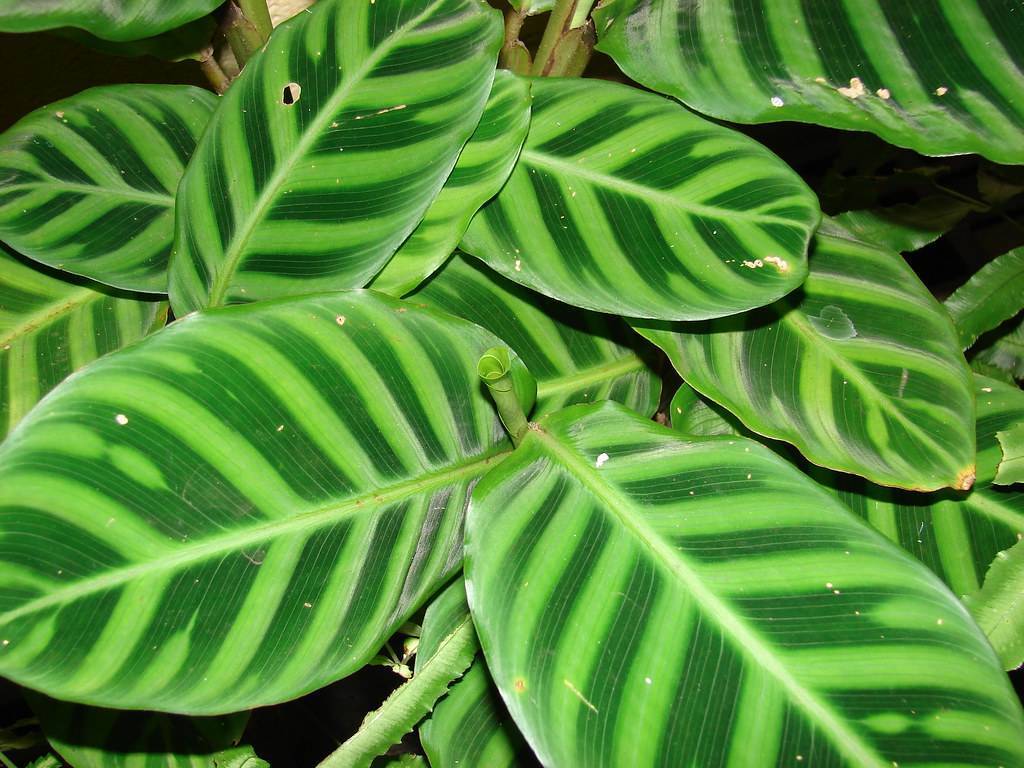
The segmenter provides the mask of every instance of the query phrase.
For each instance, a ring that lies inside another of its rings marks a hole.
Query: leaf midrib
[[[81,288],[66,297],[63,301],[55,304],[47,304],[44,308],[26,316],[18,323],[5,333],[0,334],[0,349],[11,343],[18,338],[29,334],[49,324],[63,316],[95,300],[103,298],[105,295],[87,288]]]
[[[174,207],[174,196],[170,194],[163,194],[152,192],[146,192],[129,187],[111,187],[99,185],[90,185],[53,180],[54,181],[26,182],[4,186],[4,190],[33,189],[41,188],[45,189],[54,188],[61,192],[70,191],[101,197],[119,197],[129,200],[141,201],[167,208]]]
[[[559,377],[538,381],[537,394],[538,399],[567,391],[571,391],[593,384],[602,382],[646,367],[645,361],[637,355],[630,355],[603,364],[591,366]]]
[[[193,563],[242,551],[250,544],[262,544],[281,536],[303,530],[314,529],[335,523],[358,512],[381,509],[392,501],[458,481],[479,471],[511,452],[506,446],[499,446],[469,460],[451,464],[444,468],[382,489],[375,489],[331,505],[253,527],[244,532],[207,539],[165,554],[152,560],[107,571],[97,576],[81,580],[0,614],[0,625],[52,606],[70,603],[75,600],[156,572],[180,570]]]
[[[834,742],[855,765],[883,768],[890,765],[879,756],[874,749],[846,726],[827,703],[821,700],[817,693],[801,684],[786,668],[785,662],[774,654],[772,649],[755,630],[708,587],[685,556],[664,542],[658,533],[631,511],[635,506],[632,501],[602,480],[595,468],[576,453],[564,445],[554,436],[542,430],[530,430],[524,440],[537,439],[544,449],[574,474],[635,539],[652,552],[663,567],[682,582],[703,613],[715,623],[726,637],[730,638],[740,654],[744,655],[777,680],[811,719],[834,737]]]
[[[229,282],[240,262],[243,250],[296,163],[314,144],[323,130],[333,121],[338,110],[346,99],[398,40],[425,18],[429,18],[444,0],[435,0],[425,10],[398,28],[376,48],[353,74],[323,105],[293,148],[282,160],[257,199],[243,225],[235,233],[211,285],[208,306],[217,306],[223,301]],[[262,76],[263,70],[258,69],[250,77]],[[206,134],[212,136],[214,126]],[[330,44],[338,44],[332,37]]]

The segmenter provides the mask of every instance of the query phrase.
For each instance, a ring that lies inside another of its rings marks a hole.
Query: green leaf
[[[258,757],[250,745],[227,750],[213,755],[210,761],[211,768],[271,768],[268,762]]]
[[[68,703],[37,694],[29,694],[29,701],[40,722],[49,743],[73,768],[145,768],[158,760],[161,768],[209,768],[214,755],[236,743],[241,736],[249,717],[248,712],[208,718],[195,718],[157,713],[103,709]]]
[[[797,287],[806,276],[806,246],[820,216],[814,196],[791,169],[752,140],[704,120],[671,101],[618,84],[592,80],[543,78],[533,81],[533,110],[526,144],[507,184],[474,218],[460,246],[511,280],[573,305],[614,314],[669,319],[703,319],[735,313],[773,301]]]
[[[464,675],[450,687],[449,691],[436,705],[432,714],[418,729],[421,742],[433,768],[456,768],[460,766],[486,766],[490,768],[507,768],[536,765],[536,761],[511,718],[490,678],[483,658],[479,654]],[[433,656],[442,641],[469,615],[464,583],[460,577],[432,602],[425,615],[416,661],[417,674],[425,662]]]
[[[361,667],[461,563],[462,519],[470,487],[510,445],[475,374],[476,359],[499,340],[476,325],[366,291],[352,291],[197,313],[91,366],[53,392],[0,446],[0,674],[50,695],[96,705],[214,715],[274,703],[317,689]]]
[[[222,0],[174,0],[170,2],[153,2],[149,0],[61,0],[57,3],[50,0],[0,0],[0,32],[29,32],[66,27],[75,27],[86,31],[100,38],[113,41],[131,41],[150,37],[184,25],[211,12],[220,5]]]
[[[1002,450],[1002,456],[994,482],[1000,485],[1010,485],[1016,483],[1024,482],[1024,413],[1021,422],[1004,431],[998,432],[996,436]]]
[[[875,133],[891,143],[929,155],[977,153],[1001,163],[1024,163],[1024,146],[1019,139],[1024,126],[1024,49],[1020,47],[1021,21],[1012,2],[947,2],[943,0],[862,0],[852,3],[745,2],[681,3],[676,0],[613,0],[594,12],[600,42],[598,49],[610,55],[628,76],[645,86],[672,95],[699,112],[737,123],[797,121]]]
[[[162,324],[167,308],[165,303],[140,301],[97,290],[95,285],[65,282],[28,266],[9,254],[0,245],[0,440],[4,437],[41,398],[69,375],[99,357],[144,336],[154,325]]]
[[[407,0],[372,3],[361,0],[323,0],[279,27],[265,50],[251,60],[222,101],[179,187],[175,252],[171,273],[171,305],[179,316],[201,307],[361,286],[377,273],[417,225],[436,196],[481,117],[494,75],[494,63],[502,37],[500,14],[479,0]]]
[[[1024,315],[1019,319],[996,331],[993,338],[983,337],[983,342],[976,345],[977,352],[971,359],[972,367],[986,366],[1002,371],[1016,379],[1024,378]]]
[[[549,417],[476,486],[467,522],[466,589],[489,668],[517,724],[544,764],[565,766],[746,765],[852,765],[868,767],[959,762],[1011,765],[1024,762],[1024,716],[997,658],[966,611],[933,574],[850,515],[838,502],[761,445],[741,438],[686,439],[617,405],[575,406]]]
[[[80,44],[110,55],[126,57],[151,56],[169,61],[180,61],[188,59],[201,61],[209,54],[212,42],[218,27],[215,17],[209,14],[185,25],[151,37],[124,42],[111,42],[74,28],[54,29],[54,33],[73,40]]]
[[[1018,314],[1024,307],[1024,246],[1010,251],[998,257],[984,266],[946,300],[944,305],[951,315],[958,330],[962,348],[966,349],[972,346],[979,336]]]
[[[215,95],[195,87],[176,85],[119,85],[94,88],[31,113],[0,136],[0,239],[31,259],[123,289],[161,293],[167,290],[167,263],[172,249],[174,193],[196,144],[217,102]]]
[[[792,443],[815,464],[864,476],[880,484],[931,491],[946,486],[969,489],[975,475],[973,435],[974,409],[970,376],[949,317],[898,255],[857,238],[832,222],[825,222],[816,237],[808,280],[800,291],[756,313],[699,324],[633,324],[640,332],[664,350],[684,379],[705,396],[726,407],[754,432]]]
[[[970,212],[971,208],[962,201],[942,195],[930,195],[916,205],[904,203],[866,210],[849,211],[834,217],[834,221],[861,239],[900,253],[913,252],[935,241],[951,229]]]
[[[669,412],[672,428],[684,434],[701,437],[736,435],[743,435],[741,426],[732,422],[736,419],[718,406],[710,403],[701,398],[693,388],[683,382],[671,400]]]
[[[988,571],[983,587],[977,592],[966,597],[964,601],[980,626],[985,632],[1007,670],[1015,669],[1024,664],[1024,542],[1019,542],[1012,547],[997,554]]]
[[[413,290],[438,269],[452,253],[479,207],[498,192],[511,172],[525,138],[530,118],[530,83],[506,71],[500,69],[496,74],[488,102],[479,124],[462,151],[450,176],[420,223],[370,285],[374,289],[397,296],[403,295]]]
[[[1002,454],[996,436],[998,432],[1024,420],[1024,393],[1016,387],[975,375],[975,389],[978,406],[977,429],[977,482],[969,493],[946,490],[937,493],[921,494],[880,487],[856,477],[810,468],[811,475],[825,488],[839,497],[844,504],[890,539],[899,544],[943,579],[959,597],[976,591],[982,583],[986,569],[996,554],[1024,537],[1024,491],[991,485]]]
[[[652,414],[658,405],[660,383],[651,363],[645,343],[617,318],[568,307],[505,280],[474,259],[456,255],[433,279],[410,297],[411,301],[428,305],[465,318],[491,331],[514,349],[537,381],[537,401],[533,416],[538,417],[560,409],[566,405],[608,399],[619,401],[644,414]]]

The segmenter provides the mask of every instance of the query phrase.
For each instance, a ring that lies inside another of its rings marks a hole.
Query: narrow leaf
[[[800,291],[756,313],[699,324],[633,324],[640,332],[664,350],[683,378],[705,396],[726,407],[754,432],[792,443],[813,463],[864,476],[876,483],[923,490],[970,487],[975,475],[973,435],[974,409],[970,375],[948,316],[898,254],[860,240],[834,223],[826,222],[816,237],[808,280]]]
[[[1015,483],[1024,482],[1024,420],[1008,429],[997,433],[996,435],[1002,451],[1002,456],[994,482],[1000,485],[1010,485]]]
[[[540,422],[510,458],[491,471],[476,487],[467,522],[467,593],[489,668],[516,722],[544,764],[561,766],[766,765],[853,765],[874,768],[969,761],[1012,766],[1024,760],[1024,715],[993,651],[960,602],[925,568],[849,514],[838,502],[765,447],[739,437],[690,440],[612,404],[571,407]]]
[[[1024,163],[1020,134],[1024,127],[1024,50],[1019,46],[1024,24],[1014,3],[929,0],[861,0],[845,3],[786,2],[725,0],[711,4],[660,0],[613,0],[595,11],[600,46],[630,77],[651,89],[672,95],[698,111],[725,120],[744,123],[798,121],[873,132],[889,142],[928,155],[977,153],[1001,163]]]
[[[506,186],[474,218],[460,246],[507,278],[569,304],[614,314],[669,319],[702,319],[735,313],[773,301],[797,287],[806,275],[806,248],[820,215],[814,195],[791,169],[751,139],[706,121],[671,101],[618,84],[591,80],[542,78],[533,82],[533,113],[525,146]]]
[[[0,673],[26,686],[85,704],[205,714],[237,711],[297,697],[357,670],[460,565],[463,515],[471,486],[510,446],[474,371],[479,355],[500,340],[468,322],[368,292],[354,291],[197,313],[91,366],[57,389],[0,445]]]
[[[212,93],[187,85],[119,85],[94,88],[34,111],[0,136],[0,239],[30,259],[117,287],[135,291],[163,293],[167,292],[167,267],[173,236],[174,194],[188,161],[217,101]]]
[[[983,267],[945,301],[945,306],[952,317],[959,333],[962,348],[966,349],[972,346],[980,335],[998,326],[1024,309],[1024,248],[1017,248],[997,258]]]
[[[1011,548],[998,553],[987,573],[983,587],[977,592],[965,598],[965,602],[980,626],[985,632],[1007,670],[1015,669],[1024,664],[1024,542],[1019,542]]]
[[[452,253],[479,207],[498,192],[511,172],[525,138],[530,116],[530,82],[500,69],[496,74],[484,114],[441,191],[425,214],[424,218],[370,285],[374,289],[399,297],[413,290],[440,267]]]
[[[222,0],[178,0],[154,3],[150,0],[119,0],[113,3],[108,0],[62,0],[58,2],[15,0],[0,0],[0,32],[31,32],[66,27],[76,27],[103,39],[115,41],[131,41],[150,37],[184,25],[211,12],[219,6]]]
[[[479,0],[406,0],[372,3],[361,0],[322,0],[279,27],[265,50],[251,61],[222,100],[179,189],[175,253],[171,276],[171,303],[178,316],[201,307],[363,286],[377,273],[416,226],[450,174],[461,149],[479,122],[494,76],[494,64],[502,36],[500,14]]]

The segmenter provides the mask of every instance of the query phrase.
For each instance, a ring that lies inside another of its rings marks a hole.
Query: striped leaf
[[[984,630],[1007,670],[1015,669],[1024,665],[1024,542],[1019,542],[1009,549],[998,553],[987,573],[982,589],[965,598],[965,602],[980,626]]]
[[[549,296],[580,307],[629,316],[683,320],[717,317],[770,303],[800,285],[806,274],[806,248],[819,216],[816,200],[794,171],[750,139],[706,121],[670,101],[622,85],[592,80],[539,79],[533,82],[533,111],[525,146],[506,186],[474,218],[460,246],[506,277]]]
[[[997,439],[1002,451],[1002,455],[994,482],[1000,485],[1010,485],[1016,483],[1024,483],[1024,419],[1006,430],[997,433]]]
[[[600,40],[599,49],[609,54],[629,77],[652,89],[675,96],[699,112],[740,123],[798,121],[873,132],[889,142],[928,155],[978,153],[1003,164],[1024,163],[1024,147],[1019,139],[1024,126],[1024,21],[1016,3],[999,0],[845,0],[841,2],[798,2],[794,0],[734,0],[711,3],[682,2],[678,0],[613,0],[594,12]]]
[[[900,203],[866,210],[849,211],[834,217],[835,221],[859,238],[901,253],[916,251],[933,242],[948,232],[972,210],[971,204],[952,197],[935,194],[926,196],[919,204]]]
[[[686,435],[705,437],[733,435],[744,435],[741,425],[734,423],[734,417],[722,408],[701,398],[693,388],[683,382],[671,400],[669,411],[672,428]]]
[[[167,289],[167,266],[173,238],[174,194],[185,167],[217,101],[215,95],[195,87],[176,85],[118,85],[94,88],[30,113],[0,137],[0,239],[31,259],[120,288],[136,291],[164,293]]]
[[[875,768],[903,765],[1017,765],[1024,762],[1024,714],[993,652],[964,608],[930,572],[849,514],[838,502],[764,447],[737,437],[691,441],[611,403],[569,408],[548,418],[526,435],[512,457],[491,471],[475,489],[467,523],[467,593],[489,668],[516,722],[544,764],[557,766],[774,765],[851,765]]]
[[[0,674],[56,697],[98,705],[212,715],[278,702],[324,686],[362,666],[461,563],[462,521],[470,487],[509,445],[475,374],[476,360],[499,340],[465,321],[359,290],[197,313],[86,369],[49,396],[0,446]]]
[[[517,729],[492,682],[482,657],[478,657],[462,677],[452,685],[446,696],[437,703],[431,716],[418,729],[420,740],[433,768],[457,768],[461,766],[485,766],[489,768],[507,768],[536,765],[536,760]],[[416,661],[416,673],[434,654],[440,645],[469,615],[464,583],[461,576],[437,597],[426,611]]]
[[[214,756],[238,742],[249,718],[249,712],[206,718],[196,718],[147,712],[103,709],[68,703],[37,694],[29,694],[29,701],[51,746],[74,768],[149,768],[154,765],[163,768],[210,768]]]
[[[994,332],[994,338],[985,337],[986,343],[980,346],[971,359],[971,367],[980,372],[994,376],[1000,372],[1009,379],[1024,379],[1024,315],[1021,318],[1005,325]]]
[[[974,478],[974,407],[970,375],[948,316],[898,254],[860,240],[831,221],[824,224],[816,237],[808,280],[800,291],[756,313],[699,324],[647,324],[634,326],[666,352],[683,379],[704,395],[726,407],[754,432],[792,443],[815,464],[864,476],[876,483],[929,491],[942,487],[969,488]]]
[[[479,0],[390,0],[374,4],[361,0],[323,0],[279,27],[265,50],[250,62],[222,100],[179,188],[175,250],[171,273],[171,304],[179,317],[196,308],[365,285],[376,274],[418,224],[445,181],[482,114],[494,75],[494,63],[502,37],[500,14]]]
[[[62,0],[55,2],[48,0],[0,0],[0,32],[29,32],[67,27],[82,29],[100,38],[115,41],[132,41],[153,36],[186,24],[211,12],[220,5],[222,0],[175,0],[171,2],[155,2],[149,0]]]
[[[507,281],[475,260],[457,254],[433,279],[410,297],[410,301],[434,307],[469,320],[491,331],[514,349],[537,381],[536,417],[559,410],[566,405],[609,399],[618,401],[643,414],[654,414],[660,394],[660,382],[652,366],[650,351],[645,343],[617,318],[568,307]]]
[[[498,70],[484,113],[472,136],[462,151],[450,176],[420,223],[370,285],[374,289],[400,297],[413,290],[438,269],[452,253],[479,207],[498,192],[511,172],[526,135],[530,117],[530,83],[504,70]]]
[[[958,330],[962,347],[966,349],[973,345],[979,336],[1018,314],[1024,307],[1024,247],[1007,252],[984,266],[946,300],[944,305],[951,315]]]
[[[65,282],[31,267],[9,254],[0,245],[0,440],[4,437],[41,398],[69,375],[104,354],[140,338],[156,325],[162,325],[166,314],[166,303],[140,301],[97,290],[93,284]]]

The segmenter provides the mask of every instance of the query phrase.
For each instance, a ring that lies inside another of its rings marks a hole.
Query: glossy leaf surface
[[[950,296],[944,304],[952,317],[959,332],[962,348],[969,348],[979,336],[1018,314],[1024,307],[1024,248],[1018,248],[998,257],[984,266]]]
[[[756,313],[699,324],[646,324],[634,326],[665,351],[686,382],[739,417],[746,426],[760,434],[792,443],[814,463],[863,476],[882,484],[926,490],[948,487],[969,487],[974,478],[974,408],[970,375],[948,316],[898,254],[861,241],[834,223],[824,223],[815,239],[810,275],[800,291]]]
[[[996,433],[1002,451],[1002,455],[994,482],[1000,485],[1010,485],[1016,483],[1024,483],[1024,416],[1022,422],[1010,426],[1007,430]]]
[[[450,176],[418,226],[368,287],[400,297],[413,290],[440,267],[452,253],[479,207],[498,192],[512,170],[526,135],[530,117],[530,83],[503,69],[496,73],[486,108],[476,129],[463,149]]]
[[[4,437],[41,398],[69,375],[102,355],[141,338],[156,324],[161,324],[166,313],[166,303],[140,301],[101,292],[94,286],[65,282],[35,269],[10,255],[0,245],[0,440]]]
[[[851,130],[871,131],[891,143],[929,155],[977,153],[1001,163],[1024,163],[1020,134],[1024,128],[1024,19],[1017,4],[1000,0],[847,0],[843,2],[803,2],[762,0],[698,3],[675,0],[612,0],[595,13],[601,49],[610,55],[629,77],[654,90],[675,96],[699,112],[741,124],[797,120]]]
[[[470,487],[509,444],[475,373],[476,360],[499,340],[469,323],[362,290],[198,313],[88,368],[51,395],[0,446],[0,674],[49,694],[96,705],[214,714],[287,700],[325,685],[362,666],[461,562],[462,518]]]
[[[692,441],[612,404],[567,408],[528,433],[512,457],[491,471],[475,489],[467,523],[467,593],[489,667],[516,722],[544,764],[561,766],[740,765],[964,765],[978,762],[1011,765],[1024,761],[1024,716],[995,655],[963,607],[930,572],[864,525],[798,471],[752,440],[721,438]]]
[[[820,216],[814,196],[791,169],[751,139],[708,122],[668,100],[621,85],[594,80],[542,79],[533,81],[533,110],[526,144],[507,184],[474,218],[460,246],[509,279],[572,305],[609,313],[677,320],[717,317],[770,303],[800,285],[806,273],[806,246]]]
[[[1004,373],[1010,378],[1020,379],[1024,378],[1024,316],[1020,319],[1010,322],[994,332],[994,338],[983,337],[986,343],[971,359],[972,367],[990,367]]]
[[[660,383],[653,369],[647,345],[618,318],[565,306],[504,279],[473,259],[457,255],[433,279],[410,297],[410,302],[426,304],[467,319],[491,331],[517,352],[537,382],[537,399],[534,417],[553,412],[567,405],[609,399],[618,401],[645,415],[653,414],[660,394]]]
[[[1011,670],[1024,665],[1024,542],[1019,542],[1012,547],[998,553],[987,573],[982,589],[964,599],[966,604],[998,653],[1006,669]]]
[[[118,85],[94,88],[34,111],[0,136],[0,239],[31,259],[123,289],[161,293],[167,292],[167,266],[172,244],[175,189],[217,102],[215,95],[195,87],[175,85]]]
[[[171,277],[171,305],[179,316],[201,307],[361,286],[377,273],[419,222],[453,168],[460,151],[480,120],[494,75],[494,64],[502,36],[499,13],[478,0],[396,0],[372,4],[363,0],[323,0],[279,27],[265,50],[248,65],[221,102],[179,189],[175,254]]]
[[[211,12],[221,4],[221,0],[174,0],[170,2],[153,2],[149,0],[59,0],[0,0],[0,32],[29,32],[66,27],[76,27],[104,39],[115,41],[131,41],[150,37],[181,26]]]

